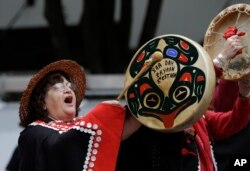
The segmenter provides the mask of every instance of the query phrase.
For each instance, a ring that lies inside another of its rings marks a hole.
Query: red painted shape
[[[202,76],[198,76],[197,78],[197,82],[202,81],[204,81],[204,77]]]
[[[185,73],[180,77],[179,81],[186,81],[191,82],[192,80],[192,75],[189,73]]]
[[[149,84],[145,83],[141,85],[140,88],[140,94],[144,94],[142,93],[147,89],[151,88],[151,86]]]
[[[138,57],[136,61],[139,62],[141,62],[145,55],[145,53],[143,51]]]
[[[186,50],[190,49],[189,48],[189,45],[185,42],[184,41],[180,41],[180,43],[181,47],[185,49]]]
[[[189,61],[188,60],[187,56],[185,56],[185,55],[181,53],[178,59],[180,61],[185,63]]]

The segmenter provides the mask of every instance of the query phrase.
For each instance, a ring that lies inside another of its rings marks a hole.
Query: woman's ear
[[[44,102],[42,108],[44,109],[42,110],[47,110],[46,104]]]

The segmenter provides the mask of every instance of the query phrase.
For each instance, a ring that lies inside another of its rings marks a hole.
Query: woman
[[[25,128],[21,133],[19,139],[20,159],[20,171],[33,171],[60,170],[77,171],[104,168],[108,170],[114,170],[120,141],[122,136],[123,123],[125,119],[125,111],[124,107],[120,106],[117,101],[109,101],[99,104],[89,113],[83,117],[76,117],[78,112],[78,108],[83,98],[86,87],[85,75],[83,69],[76,62],[69,60],[60,60],[48,65],[38,72],[30,81],[26,89],[23,93],[20,104],[20,119],[21,123]],[[127,137],[132,130],[124,129],[123,137]]]

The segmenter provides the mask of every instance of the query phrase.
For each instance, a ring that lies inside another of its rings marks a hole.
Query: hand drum
[[[239,4],[235,4],[226,8],[214,17],[209,26],[205,34],[204,41],[204,45],[203,43],[204,48],[208,53],[212,59],[218,56],[224,45],[227,38],[233,35],[237,35],[240,36],[242,42],[245,47],[243,48],[241,53],[237,53],[237,55],[226,63],[226,64],[223,68],[223,72],[222,77],[227,80],[239,80],[250,76],[250,58],[249,54],[250,50],[249,42],[250,40],[250,36],[248,32],[250,31],[250,5],[241,3]]]
[[[135,54],[130,62],[125,75],[125,87],[127,87],[125,94],[126,103],[133,116],[144,125],[153,129],[164,132],[175,132],[183,130],[193,124],[203,116],[209,105],[212,98],[215,85],[215,73],[211,58],[201,45],[190,39],[184,36],[173,34],[168,34],[154,38],[143,45]]]

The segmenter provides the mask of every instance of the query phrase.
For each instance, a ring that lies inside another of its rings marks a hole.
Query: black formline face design
[[[198,59],[199,55],[196,47],[186,40],[179,37],[171,36],[161,37],[153,40],[146,44],[132,60],[129,70],[130,77],[135,77],[139,72],[143,66],[145,61],[149,59],[154,52],[159,51],[163,54],[163,59],[156,63],[129,88],[126,94],[129,110],[137,117],[140,115],[146,117],[152,117],[162,122],[166,128],[171,128],[177,115],[179,115],[183,110],[200,101],[204,93],[205,89],[206,78],[204,73],[201,69],[194,66],[195,63]],[[162,42],[164,42],[164,46],[162,46]]]

